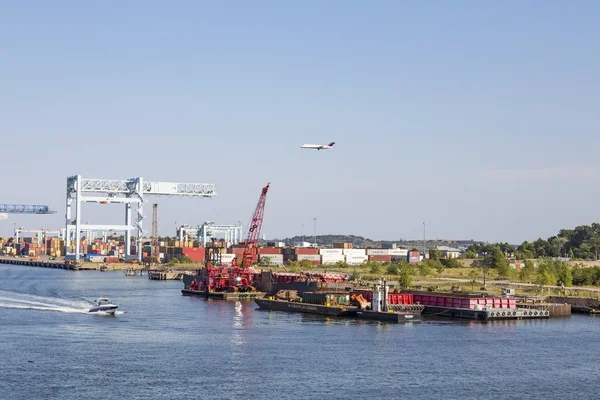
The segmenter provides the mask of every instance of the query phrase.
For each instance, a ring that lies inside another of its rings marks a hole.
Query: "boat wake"
[[[88,313],[90,306],[88,302],[64,299],[54,297],[50,297],[27,294],[18,293],[0,290],[0,308],[27,309],[45,311],[51,311],[67,313]]]

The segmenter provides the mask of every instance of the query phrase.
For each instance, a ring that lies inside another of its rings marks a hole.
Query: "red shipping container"
[[[187,257],[196,262],[203,262],[205,259],[205,251],[204,247],[194,248],[187,247],[185,248],[181,248],[182,250],[182,254]]]
[[[273,247],[263,247],[258,249],[258,254],[266,254],[264,255],[271,254],[281,254],[281,248]]]
[[[303,248],[298,247],[293,250],[295,255],[307,255],[311,254],[312,255],[319,254],[319,249],[317,248],[307,248],[301,247]]]
[[[245,248],[243,247],[231,247],[227,250],[229,254],[233,254],[240,255],[240,256],[244,254]]]

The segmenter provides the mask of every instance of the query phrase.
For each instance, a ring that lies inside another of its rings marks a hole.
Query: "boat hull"
[[[383,321],[398,322],[402,322],[419,321],[421,318],[422,309],[416,311],[377,312],[379,311],[364,310],[358,311],[356,317],[360,319],[374,320]]]
[[[118,308],[118,306],[114,305],[110,306],[102,306],[94,307],[89,310],[90,313],[101,313],[113,315],[115,314]]]

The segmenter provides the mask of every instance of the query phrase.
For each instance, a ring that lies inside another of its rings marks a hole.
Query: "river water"
[[[257,311],[254,303],[209,301],[180,295],[182,283],[175,281],[151,281],[144,277],[127,277],[122,273],[82,272],[0,265],[0,399],[372,399],[536,399],[597,398],[600,360],[600,318],[583,316],[547,320],[483,323],[439,319],[399,325],[385,323],[323,318],[292,313]],[[109,297],[121,310],[117,316],[101,316],[86,313],[91,301],[102,296]]]

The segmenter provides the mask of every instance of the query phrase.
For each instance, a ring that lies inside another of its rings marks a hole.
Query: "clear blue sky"
[[[264,183],[272,180],[263,229],[267,237],[283,237],[313,232],[312,217],[318,217],[317,233],[357,234],[377,239],[417,238],[422,236],[422,222],[427,221],[427,237],[517,242],[555,234],[559,229],[599,221],[600,150],[600,44],[599,1],[473,1],[451,2],[348,1],[160,2],[4,1],[0,15],[0,203],[48,203],[59,211],[56,216],[14,216],[0,223],[0,234],[9,235],[13,226],[57,228],[63,225],[66,176],[78,174],[92,178],[121,179],[138,176],[151,180],[215,183],[219,196],[213,199],[159,199],[161,234],[173,234],[176,222],[194,224],[209,220],[225,224],[241,220],[246,226]],[[123,211],[119,206],[87,205],[83,218],[95,223],[120,222]],[[337,141],[333,151],[300,150],[301,143],[324,143]]]

